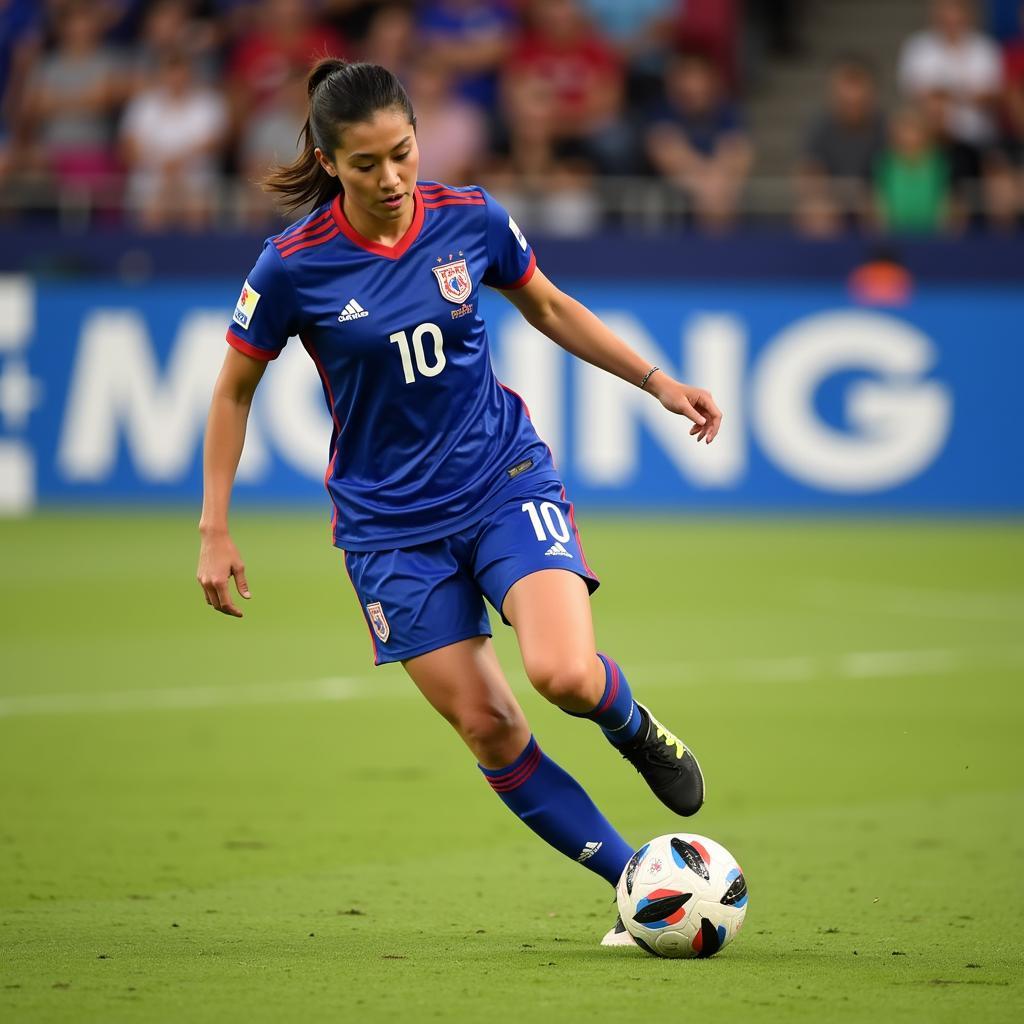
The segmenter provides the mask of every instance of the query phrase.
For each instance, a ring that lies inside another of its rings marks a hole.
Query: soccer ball
[[[674,958],[710,957],[730,941],[742,927],[748,902],[748,891],[742,871],[730,853],[719,844],[703,836],[691,834],[670,834],[657,837],[636,851],[625,867],[616,889],[618,911],[628,932],[645,951],[656,956]]]

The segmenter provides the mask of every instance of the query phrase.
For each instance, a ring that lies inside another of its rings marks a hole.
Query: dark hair
[[[283,195],[286,208],[293,209],[310,204],[314,207],[331,200],[340,190],[339,181],[325,171],[315,156],[315,149],[319,148],[326,154],[333,154],[339,143],[343,124],[370,121],[378,111],[395,108],[403,112],[415,128],[415,115],[407,93],[397,78],[383,66],[367,63],[350,63],[338,58],[324,57],[313,66],[307,78],[308,116],[299,136],[303,144],[302,152],[292,164],[275,168],[261,181],[263,189]]]

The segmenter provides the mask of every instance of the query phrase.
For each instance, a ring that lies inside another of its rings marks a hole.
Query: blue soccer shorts
[[[587,564],[575,524],[572,504],[565,500],[564,489],[559,485],[540,489],[539,496],[512,499],[475,524],[451,536],[409,548],[364,552],[344,552],[345,565],[369,626],[376,665],[408,659],[471,637],[492,635],[485,599],[500,613],[508,590],[521,578],[543,569],[566,569],[582,576],[592,594],[600,582]]]

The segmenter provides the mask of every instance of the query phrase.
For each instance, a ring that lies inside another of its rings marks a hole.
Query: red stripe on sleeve
[[[248,356],[261,361],[268,361],[277,358],[281,350],[271,351],[254,346],[237,335],[229,328],[226,333],[226,341],[237,350]]]
[[[314,231],[325,224],[331,218],[331,213],[329,209],[300,228],[290,228],[273,239],[274,243],[280,248],[296,240],[301,236]]]
[[[536,259],[535,255],[531,250],[529,265],[520,278],[510,284],[498,286],[501,290],[515,290],[524,287],[532,278],[536,269]]]
[[[336,227],[331,221],[319,226],[314,231],[303,232],[286,240],[276,246],[279,252],[283,252],[288,251],[298,245],[322,237]]]
[[[434,209],[446,206],[473,205],[487,205],[483,198],[477,199],[459,198],[461,199],[447,198],[432,202],[425,196],[423,204],[425,209]]]
[[[482,192],[476,189],[464,191],[460,191],[441,186],[421,186],[420,190],[424,199],[432,201],[443,197],[466,198],[483,198]]]
[[[329,241],[341,233],[339,228],[332,226],[330,230],[325,234],[298,243],[280,251],[282,259],[286,258],[298,251],[312,246],[316,246]]]

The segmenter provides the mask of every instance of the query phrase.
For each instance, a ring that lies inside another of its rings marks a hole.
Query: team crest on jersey
[[[462,305],[472,292],[472,283],[465,258],[431,268],[442,295],[448,301]]]
[[[380,602],[373,602],[366,605],[367,610],[372,627],[376,635],[382,643],[386,643],[390,635],[390,627],[383,610]]]

